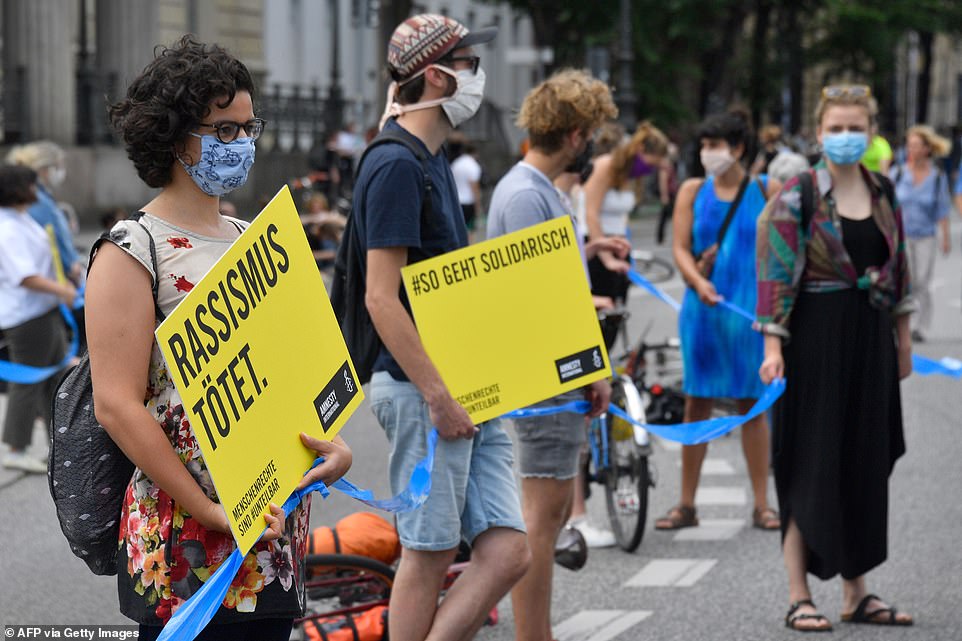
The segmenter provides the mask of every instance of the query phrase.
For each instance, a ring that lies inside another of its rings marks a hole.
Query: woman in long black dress
[[[787,376],[787,389],[775,409],[773,440],[775,479],[782,519],[783,553],[792,604],[785,625],[799,631],[826,631],[833,626],[813,605],[806,576],[809,572],[824,580],[841,573],[843,581],[842,621],[910,626],[912,619],[866,591],[865,574],[887,558],[888,479],[896,460],[905,452],[898,381],[911,372],[911,345],[908,320],[912,308],[900,210],[885,177],[870,173],[858,162],[867,144],[876,106],[866,85],[842,85],[825,87],[815,116],[824,158],[810,171],[788,181],[779,196],[772,200],[758,222],[758,317],[765,335],[765,357],[759,373],[764,382]],[[810,200],[803,196],[805,180],[811,185]]]

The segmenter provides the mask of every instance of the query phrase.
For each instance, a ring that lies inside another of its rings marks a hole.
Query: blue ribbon
[[[628,279],[634,284],[647,291],[660,300],[673,308],[678,313],[681,308],[681,304],[676,300],[655,285],[649,280],[640,274],[633,268],[627,272]]]
[[[176,611],[160,633],[157,641],[189,641],[195,638],[206,626],[220,607],[244,559],[237,547],[233,551],[208,580],[183,604]],[[372,507],[395,513],[407,512],[418,508],[426,501],[431,489],[431,479],[438,436],[436,429],[432,429],[427,436],[428,454],[414,467],[407,487],[394,497],[382,500],[374,500],[372,491],[361,489],[343,478],[335,482],[332,487],[357,500]],[[285,518],[295,509],[305,495],[317,490],[326,499],[330,493],[328,488],[321,480],[294,491],[282,506]],[[314,461],[311,470],[323,461],[323,457]]]
[[[44,381],[62,370],[76,357],[79,347],[79,334],[77,325],[70,311],[65,304],[60,304],[59,309],[71,333],[71,339],[66,355],[58,364],[42,367],[31,366],[18,363],[0,360],[0,379],[19,384],[34,384]],[[82,298],[78,296],[79,305],[82,306]],[[79,308],[76,302],[73,308]]]
[[[686,423],[668,424],[651,424],[636,420],[631,417],[620,408],[612,404],[608,408],[608,412],[665,439],[678,442],[684,445],[694,445],[708,442],[725,434],[766,412],[783,393],[785,388],[785,379],[778,379],[770,383],[748,413],[741,415],[728,416]],[[573,401],[561,405],[526,408],[505,414],[506,418],[525,418],[547,416],[567,412],[585,414],[590,408],[589,401]]]
[[[913,370],[920,375],[926,375],[939,374],[948,376],[962,380],[962,361],[948,357],[944,357],[938,361],[916,354],[912,354]]]
[[[921,356],[913,353],[913,372],[922,375],[931,375],[938,374],[962,379],[962,361],[948,357],[944,357],[938,361]],[[659,299],[671,306],[677,313],[681,307],[678,302],[632,268],[627,274],[631,282],[646,290]],[[717,305],[743,318],[757,327],[757,319],[753,314],[726,300],[719,300]]]
[[[721,307],[728,310],[745,319],[754,325],[756,322],[756,317],[749,312],[731,302],[721,298],[716,304]]]

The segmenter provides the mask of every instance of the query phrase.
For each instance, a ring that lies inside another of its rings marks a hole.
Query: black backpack
[[[814,183],[814,172],[811,170],[806,170],[798,175],[801,191],[801,226],[804,233],[808,236],[811,222],[815,208]],[[886,176],[878,172],[872,172],[878,181],[879,181],[893,211],[895,207],[895,195],[893,182]]]
[[[374,364],[382,345],[365,304],[366,284],[366,253],[360,237],[361,232],[353,214],[349,212],[335,260],[333,280],[331,290],[331,303],[360,382],[364,384],[370,380]],[[421,214],[422,228],[432,213],[431,197],[433,186],[426,164],[429,158],[422,147],[408,134],[390,130],[381,132],[369,144],[359,161],[356,175],[360,176],[361,166],[370,150],[381,144],[394,143],[404,145],[421,162],[424,174]]]
[[[86,352],[77,366],[65,374],[61,380],[52,401],[52,420],[48,469],[49,490],[54,502],[59,523],[73,553],[84,561],[93,573],[99,575],[117,574],[116,559],[119,547],[119,529],[124,497],[135,467],[95,418],[89,356]],[[155,246],[151,235],[139,220],[142,213],[130,217],[141,225],[148,237],[152,264],[156,275],[157,265]],[[158,278],[154,278],[152,290],[157,320],[162,320],[164,315],[157,305]],[[98,247],[109,236],[107,231],[95,243],[91,251],[91,264]]]

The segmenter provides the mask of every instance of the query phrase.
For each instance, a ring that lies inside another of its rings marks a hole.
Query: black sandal
[[[811,599],[802,599],[791,604],[790,608],[785,618],[785,626],[791,629],[802,632],[828,632],[833,630],[832,625],[828,618],[821,614],[817,613],[796,613],[799,608],[804,605],[808,605],[814,608],[816,607],[814,603]],[[802,620],[821,620],[829,624],[825,627],[798,627],[797,622]]]
[[[868,624],[894,626],[912,626],[915,620],[911,620],[904,621],[897,618],[897,608],[890,606],[885,606],[883,600],[876,595],[872,594],[867,594],[859,603],[855,610],[851,613],[843,613],[840,618],[843,622],[859,624]],[[869,612],[866,611],[869,604],[873,599],[884,605],[881,607],[877,608]]]

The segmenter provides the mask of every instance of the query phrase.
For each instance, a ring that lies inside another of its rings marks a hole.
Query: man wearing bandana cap
[[[513,468],[512,443],[497,419],[475,427],[466,411],[451,395],[420,341],[401,280],[401,267],[466,246],[469,241],[450,166],[440,147],[454,128],[475,114],[483,97],[484,73],[474,46],[493,40],[496,28],[468,31],[462,24],[444,16],[425,14],[406,19],[395,31],[388,46],[387,63],[391,79],[382,128],[405,137],[428,156],[424,164],[402,143],[384,143],[370,150],[362,164],[354,191],[353,214],[366,256],[366,304],[383,346],[375,363],[369,391],[372,407],[391,444],[389,475],[394,492],[403,489],[417,461],[425,456],[427,432],[435,425],[441,437],[437,445],[430,497],[420,509],[396,517],[403,550],[390,601],[389,637],[406,641],[471,639],[493,607],[526,570],[529,556]],[[472,546],[471,564],[438,606],[439,589],[462,539]],[[422,220],[422,199],[430,198],[429,214]],[[430,178],[431,190],[425,189],[425,177]]]

